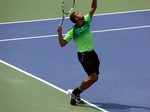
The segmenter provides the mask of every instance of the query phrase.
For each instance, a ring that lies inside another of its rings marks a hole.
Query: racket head
[[[66,15],[67,15],[72,12],[73,9],[75,4],[75,0],[63,0],[62,3],[62,13]]]

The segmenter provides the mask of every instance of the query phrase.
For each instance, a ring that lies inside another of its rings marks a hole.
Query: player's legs
[[[81,91],[83,91],[87,89],[88,88],[98,80],[98,74],[96,72],[90,75],[81,83],[79,87]]]
[[[76,105],[76,103],[85,104],[85,102],[81,100],[80,95],[81,93],[87,89],[98,80],[98,76],[96,72],[92,74],[87,77],[80,85],[80,86],[75,89],[74,89],[72,93],[68,93],[71,95],[70,100],[70,104],[72,105]]]
[[[94,52],[96,51],[92,51],[90,52],[78,53],[78,58],[83,67],[85,71],[88,75],[88,77],[75,89],[73,91],[71,95],[71,102],[69,102],[73,105],[75,105],[77,101],[75,100],[77,100],[77,96],[79,96],[79,101],[77,102],[82,102],[82,100],[80,98],[80,94],[85,90],[88,88],[98,80],[99,68],[100,62],[96,53]]]

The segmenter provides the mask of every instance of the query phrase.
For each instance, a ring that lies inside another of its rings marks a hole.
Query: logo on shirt
[[[78,35],[84,32],[89,28],[90,28],[90,27],[89,23],[85,21],[83,26],[79,27],[75,27],[75,25],[73,29],[73,34],[76,35]]]

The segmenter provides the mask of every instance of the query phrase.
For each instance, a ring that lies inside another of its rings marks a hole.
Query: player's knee
[[[96,74],[94,78],[94,82],[96,82],[98,79],[98,75]]]
[[[97,81],[98,79],[98,75],[95,73],[94,72],[91,76],[92,81],[93,83]]]

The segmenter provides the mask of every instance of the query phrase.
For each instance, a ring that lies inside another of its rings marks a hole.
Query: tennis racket
[[[60,23],[61,27],[62,26],[65,18],[68,14],[72,12],[73,9],[75,4],[75,0],[63,0],[62,3],[62,19]]]

